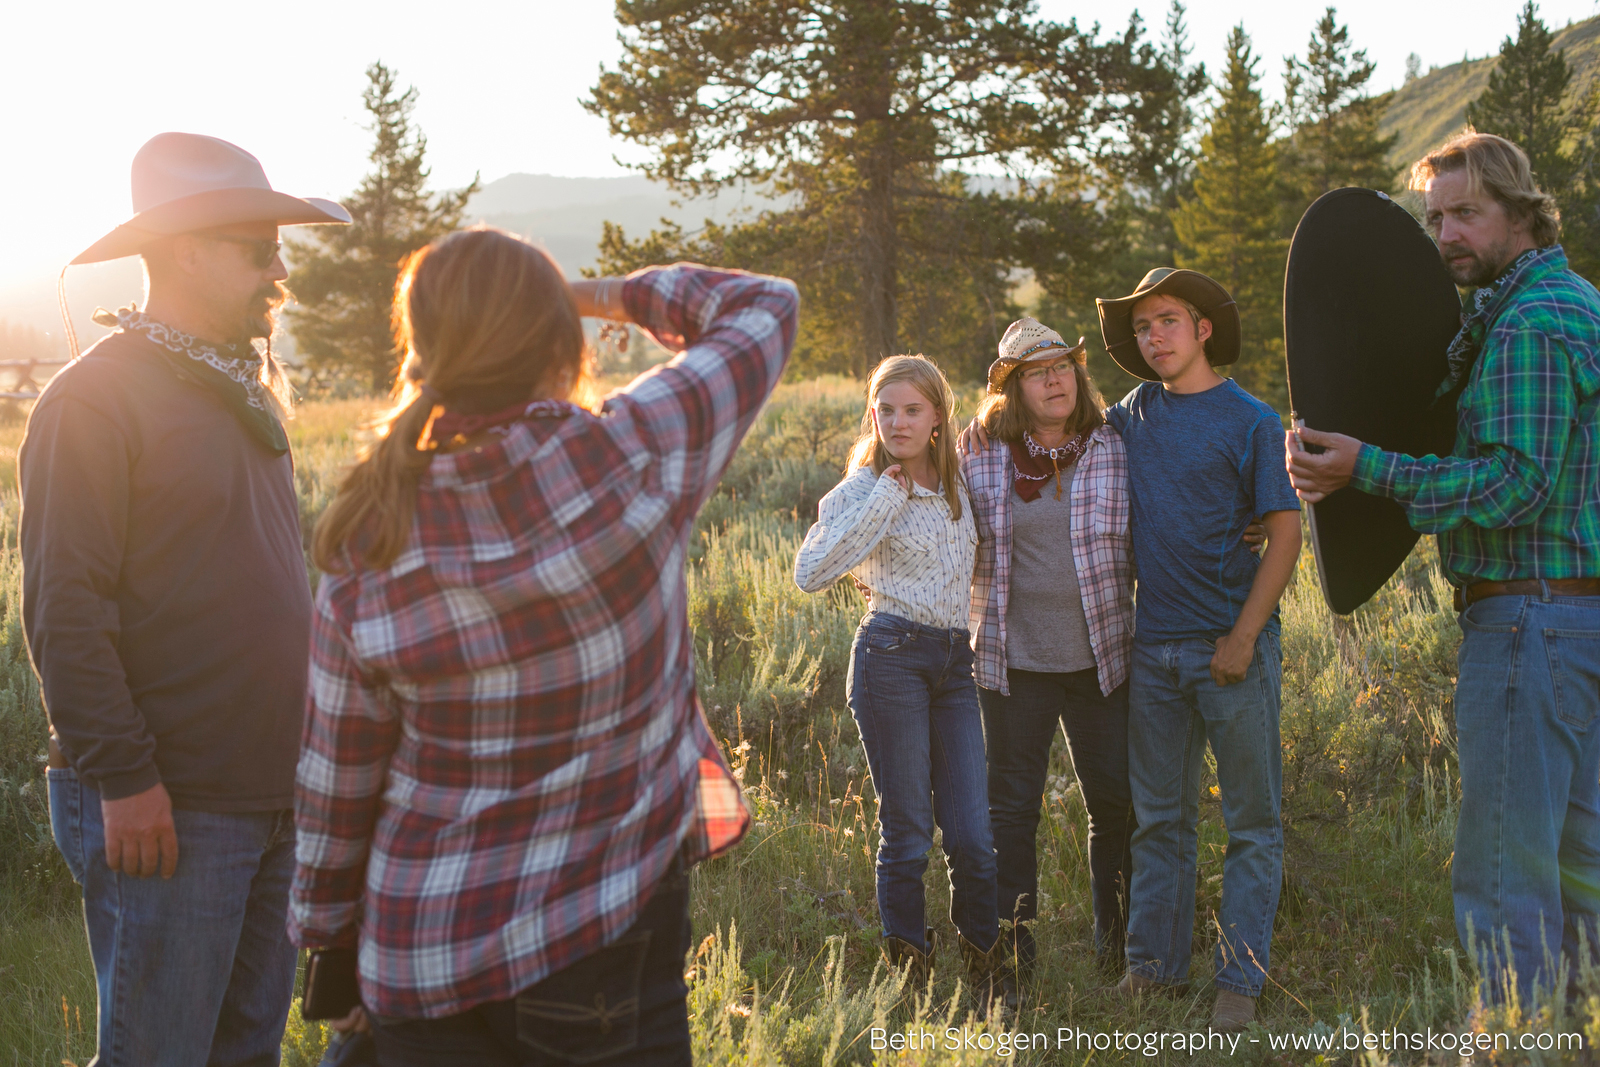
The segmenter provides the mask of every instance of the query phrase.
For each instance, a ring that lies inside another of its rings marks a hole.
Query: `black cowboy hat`
[[[1133,305],[1149,296],[1163,294],[1180,298],[1194,305],[1212,324],[1212,334],[1204,346],[1208,361],[1213,365],[1233,364],[1238,358],[1240,347],[1240,323],[1237,305],[1226,289],[1213,279],[1195,270],[1161,267],[1150,270],[1132,294],[1121,298],[1096,300],[1104,344],[1117,363],[1130,374],[1149,381],[1156,381],[1160,378],[1140,353],[1131,320]]]
[[[1445,352],[1460,325],[1460,302],[1435,245],[1410,214],[1381,191],[1346,187],[1323,195],[1306,211],[1295,231],[1286,268],[1284,318],[1290,398],[1297,418],[1316,430],[1346,434],[1384,449],[1416,456],[1449,454],[1454,444],[1456,411],[1450,397],[1436,403],[1434,394],[1447,372]],[[1348,614],[1371,597],[1403,562],[1418,538],[1399,503],[1347,486],[1309,507],[1312,541],[1324,597],[1334,613]]]

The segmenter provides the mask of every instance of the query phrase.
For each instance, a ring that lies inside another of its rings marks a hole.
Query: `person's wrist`
[[[1384,452],[1372,443],[1362,443],[1356,451],[1349,474],[1349,480],[1358,490],[1370,492],[1378,480]]]
[[[1230,643],[1241,642],[1253,645],[1259,634],[1259,630],[1248,627],[1241,627],[1236,625],[1227,636]]]
[[[118,801],[138,796],[163,783],[159,768],[152,762],[138,769],[124,773],[99,778],[93,781],[101,796],[102,801]]]

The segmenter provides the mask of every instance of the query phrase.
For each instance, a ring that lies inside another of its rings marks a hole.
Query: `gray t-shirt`
[[[1071,549],[1070,518],[1073,466],[1061,474],[1061,500],[1055,499],[1055,479],[1048,480],[1037,499],[1026,503],[1019,496],[1012,501],[1012,563],[1006,619],[1006,656],[1008,668],[1045,672],[1071,672],[1093,668],[1095,663]]]

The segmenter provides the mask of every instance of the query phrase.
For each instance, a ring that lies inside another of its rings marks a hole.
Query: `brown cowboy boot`
[[[932,969],[934,941],[931,928],[926,931],[926,942],[929,947],[926,953],[900,937],[885,935],[881,943],[883,957],[892,970],[908,969],[907,986],[911,989],[922,989],[927,986]]]
[[[986,1012],[994,1001],[998,1000],[1007,1013],[1016,1013],[1020,1003],[1011,947],[1004,938],[998,939],[988,952],[981,951],[963,936],[957,936],[968,982],[976,1003]]]

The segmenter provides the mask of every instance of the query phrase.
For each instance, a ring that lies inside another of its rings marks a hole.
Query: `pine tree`
[[[742,4],[723,0],[617,0],[623,52],[614,69],[603,71],[586,108],[609,121],[613,133],[651,150],[640,171],[690,193],[741,183],[763,186],[793,206],[758,220],[765,233],[727,233],[728,247],[763,248],[774,257],[740,264],[772,268],[794,262],[804,309],[795,365],[865,372],[883,355],[962,335],[963,352],[990,350],[1011,311],[991,298],[994,280],[1008,273],[1006,236],[981,224],[1021,212],[1021,197],[1006,206],[957,174],[968,167],[1047,172],[1063,187],[1078,182],[1115,122],[1147,56],[1130,36],[1105,44],[1073,24],[1037,20],[1033,0],[779,0]],[[936,279],[962,290],[939,299]],[[1051,199],[1043,207],[1069,211]]]
[[[1517,19],[1517,37],[1503,40],[1498,61],[1483,93],[1466,107],[1467,122],[1481,132],[1498,134],[1517,143],[1528,155],[1536,180],[1548,191],[1555,193],[1572,177],[1568,140],[1584,126],[1584,109],[1567,107],[1566,98],[1573,74],[1562,51],[1552,51],[1553,35],[1538,16],[1533,0],[1527,0]]]
[[[1536,183],[1555,197],[1563,219],[1561,240],[1573,269],[1593,280],[1600,280],[1600,178],[1596,165],[1600,155],[1600,89],[1592,85],[1587,91],[1574,92],[1573,72],[1562,51],[1553,49],[1554,35],[1537,15],[1537,7],[1529,0],[1518,15],[1517,37],[1503,40],[1498,61],[1482,94],[1467,107],[1468,122],[1480,131],[1503,136],[1517,143],[1528,155]]]
[[[1338,25],[1335,8],[1328,7],[1312,32],[1304,60],[1292,57],[1286,61],[1285,94],[1288,124],[1292,132],[1285,150],[1284,169],[1289,196],[1287,205],[1290,221],[1295,220],[1314,199],[1333,189],[1349,186],[1389,189],[1395,177],[1386,157],[1397,138],[1379,136],[1378,125],[1387,97],[1369,97],[1365,90],[1376,68],[1364,50],[1352,50],[1347,26]]]
[[[1281,290],[1287,243],[1281,232],[1277,186],[1278,148],[1273,139],[1273,116],[1263,103],[1257,70],[1259,61],[1241,24],[1229,33],[1223,74],[1216,88],[1219,97],[1212,111],[1195,168],[1194,196],[1177,207],[1172,221],[1183,250],[1177,265],[1205,272],[1229,289],[1238,305],[1242,328],[1242,353],[1232,372],[1243,387],[1283,411],[1287,401],[1282,359]]]
[[[1171,224],[1171,212],[1190,191],[1198,147],[1197,105],[1210,85],[1204,64],[1189,65],[1192,50],[1186,20],[1187,10],[1181,0],[1171,0],[1160,48],[1153,63],[1143,65],[1153,83],[1128,109],[1125,125],[1126,149],[1116,160],[1115,175],[1131,198],[1140,233],[1138,259],[1172,263],[1179,244]]]
[[[435,196],[427,193],[426,136],[411,122],[418,91],[413,87],[399,93],[395,73],[379,61],[366,70],[369,83],[362,97],[376,141],[369,157],[374,167],[345,204],[354,219],[350,226],[315,228],[310,239],[294,241],[291,247],[293,269],[289,282],[298,304],[289,311],[290,326],[303,361],[315,377],[352,377],[376,394],[388,390],[398,367],[390,314],[398,266],[411,252],[460,227],[467,199],[480,188],[476,176],[468,188]]]
[[[1600,120],[1600,87],[1593,88],[1580,105],[1591,118],[1587,130],[1577,143],[1570,159],[1570,179],[1564,188],[1556,193],[1562,218],[1561,241],[1572,269],[1596,284],[1600,284]]]

